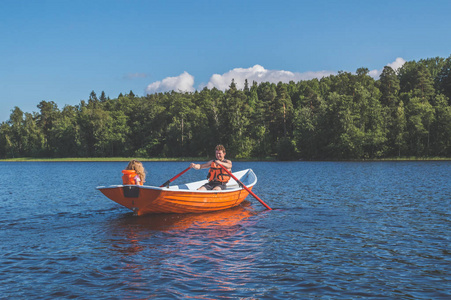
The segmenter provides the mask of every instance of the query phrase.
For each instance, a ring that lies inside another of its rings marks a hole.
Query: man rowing
[[[197,170],[202,169],[210,168],[207,178],[208,182],[199,188],[198,190],[224,190],[228,181],[230,180],[230,176],[220,165],[224,166],[231,173],[232,163],[230,160],[225,159],[226,151],[224,145],[217,145],[215,148],[215,155],[216,159],[202,164],[191,163],[190,167]]]

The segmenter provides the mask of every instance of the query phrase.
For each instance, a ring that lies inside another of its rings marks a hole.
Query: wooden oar
[[[273,210],[265,203],[254,193],[247,187],[237,178],[230,172],[221,164],[219,164],[235,181],[248,192],[255,198],[263,205],[269,210]]]
[[[189,167],[183,171],[167,181],[159,187],[169,187],[169,184],[175,180],[190,169],[192,167]]]

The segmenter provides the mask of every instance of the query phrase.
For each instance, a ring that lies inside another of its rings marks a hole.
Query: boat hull
[[[121,186],[99,187],[97,188],[108,198],[135,212],[136,215],[142,215],[152,213],[202,213],[223,210],[237,206],[242,203],[249,193],[244,188],[239,188],[237,184],[230,184],[226,190],[218,191],[197,191],[197,187],[201,185],[203,181],[186,185],[184,189],[177,186],[169,188],[163,188],[148,186]],[[252,180],[248,188],[251,189],[256,182],[256,178],[254,173],[255,180]],[[245,173],[248,177],[249,179],[248,173]]]

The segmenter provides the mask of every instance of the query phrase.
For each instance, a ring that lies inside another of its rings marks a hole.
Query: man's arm
[[[196,170],[208,168],[211,166],[212,161],[208,161],[210,162],[207,162],[203,164],[199,164],[191,163],[190,167],[196,169]]]
[[[230,171],[232,167],[232,162],[229,160],[224,159],[224,161],[215,160],[215,163],[223,165],[226,169]]]

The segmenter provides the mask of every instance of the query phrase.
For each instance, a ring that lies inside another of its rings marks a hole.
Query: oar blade
[[[269,210],[272,210],[272,208],[271,208],[264,202],[254,193],[246,186],[237,178],[229,171],[223,166],[224,165],[219,164],[223,170],[225,170],[236,182],[248,192],[263,205]]]

